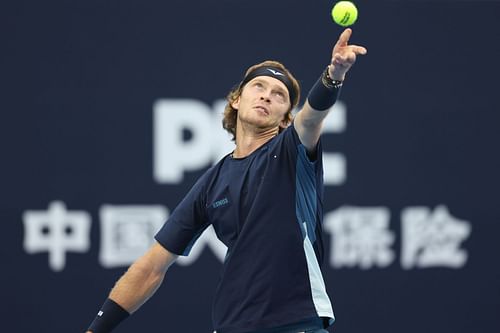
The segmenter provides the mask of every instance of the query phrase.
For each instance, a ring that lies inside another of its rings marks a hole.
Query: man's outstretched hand
[[[348,45],[349,40],[353,31],[349,28],[348,28],[343,31],[334,47],[333,46],[331,62],[329,66],[329,73],[330,77],[334,80],[339,80],[343,81],[345,79],[345,75],[355,62],[358,55],[364,55],[367,53],[367,49],[361,46],[355,45]]]

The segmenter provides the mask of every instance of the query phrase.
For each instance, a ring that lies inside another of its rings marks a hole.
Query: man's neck
[[[278,128],[273,129],[261,132],[250,131],[237,131],[236,140],[236,147],[233,153],[233,158],[241,158],[245,157],[249,155],[259,148],[278,134],[279,130]]]

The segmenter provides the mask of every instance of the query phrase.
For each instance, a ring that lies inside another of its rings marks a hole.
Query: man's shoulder
[[[228,153],[217,161],[217,162],[208,168],[204,173],[202,177],[209,180],[214,178],[214,177],[218,175],[223,166],[227,165],[227,160],[231,158],[231,153]]]
[[[293,122],[291,124],[279,133],[277,137],[279,142],[280,141],[284,143],[296,145],[296,144],[300,143],[300,140],[297,133],[294,125]]]

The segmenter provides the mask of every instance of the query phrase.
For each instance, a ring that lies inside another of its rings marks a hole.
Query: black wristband
[[[101,308],[93,322],[91,324],[88,330],[94,333],[108,333],[112,331],[116,326],[130,315],[127,311],[118,304],[112,300],[108,298],[104,303]]]
[[[308,102],[310,106],[316,110],[321,111],[325,111],[329,109],[335,103],[339,96],[342,84],[342,81],[332,80],[329,76],[327,68],[320,77],[314,85],[309,92],[308,97]]]

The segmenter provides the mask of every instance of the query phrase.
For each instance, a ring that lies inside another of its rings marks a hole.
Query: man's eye
[[[274,94],[280,101],[284,101],[285,100],[285,96],[284,93],[280,92],[275,92]]]

